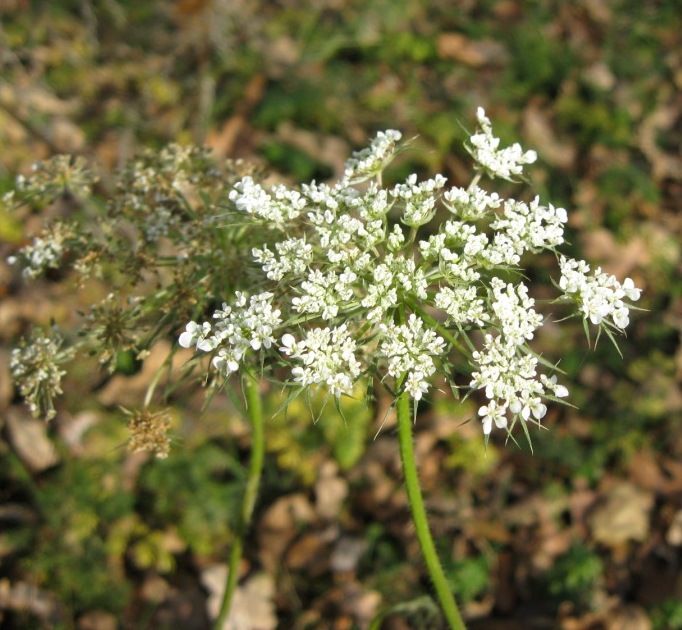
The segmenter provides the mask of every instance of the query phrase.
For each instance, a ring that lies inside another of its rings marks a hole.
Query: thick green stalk
[[[451,630],[465,630],[465,626],[461,617],[455,598],[449,588],[446,577],[437,554],[428,524],[427,517],[418,476],[413,444],[412,417],[410,399],[408,392],[402,392],[396,401],[397,417],[401,458],[406,488],[410,506],[412,518],[425,563],[434,586],[442,609]]]
[[[214,626],[215,630],[222,630],[227,619],[238,580],[239,566],[242,555],[244,539],[249,529],[256,501],[263,465],[265,448],[262,406],[259,388],[259,381],[251,373],[244,373],[243,384],[246,401],[248,418],[251,424],[252,433],[251,438],[251,455],[239,520],[229,558],[228,575],[219,613]]]

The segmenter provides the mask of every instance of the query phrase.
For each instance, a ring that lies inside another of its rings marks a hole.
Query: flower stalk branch
[[[411,512],[412,519],[426,566],[434,587],[443,612],[451,630],[466,630],[455,599],[450,589],[440,561],[437,554],[429,526],[418,476],[413,441],[411,402],[408,392],[403,392],[396,401],[397,418],[400,452],[405,484]]]
[[[265,449],[263,412],[258,378],[246,370],[242,379],[247,409],[247,416],[252,429],[251,440],[251,453],[247,478],[238,522],[232,547],[230,552],[228,568],[228,576],[218,616],[214,625],[215,630],[222,630],[228,617],[239,574],[239,567],[243,550],[244,539],[249,530],[258,493],[263,466]]]

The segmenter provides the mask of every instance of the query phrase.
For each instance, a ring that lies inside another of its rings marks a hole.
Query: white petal
[[[569,393],[568,389],[563,385],[557,385],[554,390],[554,395],[557,397],[566,397],[570,394]]]
[[[179,338],[179,343],[183,348],[188,348],[192,345],[193,337],[192,333],[187,332],[183,332]]]

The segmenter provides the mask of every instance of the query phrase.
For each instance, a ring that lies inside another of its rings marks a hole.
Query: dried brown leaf
[[[23,581],[11,581],[4,577],[0,582],[0,610],[8,610],[17,612],[22,616],[26,613],[45,621],[58,615],[58,605],[52,594],[45,590],[38,588],[34,585]]]
[[[273,599],[275,595],[275,583],[273,577],[267,573],[261,572],[253,575],[246,580],[235,590],[229,615],[221,630],[272,630],[277,627],[277,618]],[[227,576],[227,567],[223,565],[216,565],[203,570],[201,577],[202,584],[210,591],[207,606],[210,617],[214,619],[217,617]]]
[[[264,514],[257,528],[261,564],[268,570],[275,570],[280,563],[282,557],[291,543],[296,537],[302,525],[310,524],[315,521],[317,517],[314,509],[307,497],[302,493],[280,498]]]
[[[573,167],[577,153],[575,145],[568,139],[558,139],[551,123],[549,113],[542,109],[537,101],[532,101],[524,111],[523,120],[524,132],[528,146],[540,148],[542,159],[559,168],[569,169]]]
[[[472,40],[460,33],[441,33],[437,39],[438,54],[441,58],[457,61],[472,67],[479,67],[487,65],[501,65],[508,59],[508,53],[501,43],[491,39]]]
[[[607,546],[616,547],[629,541],[643,541],[647,539],[650,529],[650,513],[654,503],[654,497],[652,492],[643,490],[628,482],[619,482],[608,494],[602,504],[595,508],[590,519],[591,532],[594,540]]]
[[[315,485],[315,504],[317,512],[321,518],[331,520],[337,518],[341,510],[344,501],[348,495],[348,484],[346,480],[338,475],[338,465],[332,461],[328,461],[323,464],[319,472],[319,477]]]
[[[5,415],[10,441],[19,457],[32,472],[40,472],[58,464],[61,459],[53,443],[47,435],[47,424],[42,420],[33,418],[21,412],[15,408],[10,408]]]
[[[668,153],[661,148],[658,142],[658,138],[673,132],[673,127],[678,124],[682,115],[678,104],[673,105],[663,105],[654,110],[640,125],[638,135],[638,142],[642,151],[650,161],[652,168],[652,174],[655,180],[660,181],[666,178],[682,180],[682,158],[678,153]]]

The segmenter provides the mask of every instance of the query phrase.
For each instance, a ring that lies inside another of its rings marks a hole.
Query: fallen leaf
[[[11,408],[5,413],[5,417],[9,435],[9,439],[18,456],[32,472],[40,472],[58,464],[60,458],[54,445],[47,434],[47,425],[44,420],[37,419],[21,413],[15,408]]]
[[[618,603],[602,610],[579,617],[562,617],[559,627],[563,630],[594,630],[598,628],[602,630],[649,630],[653,627],[644,609],[634,605],[625,605]]]
[[[673,546],[682,546],[682,510],[678,510],[674,516],[671,524],[666,533],[666,542]]]
[[[290,545],[286,554],[285,564],[287,568],[294,571],[305,570],[308,575],[320,575],[328,570],[329,559],[328,546],[327,542],[320,536],[318,532],[310,532],[302,535]]]
[[[342,573],[351,572],[355,572],[360,559],[367,549],[369,545],[367,539],[347,536],[341,536],[338,540],[331,555],[330,563],[332,571]]]
[[[438,54],[441,58],[455,60],[472,67],[479,67],[494,64],[502,64],[508,59],[508,53],[501,43],[491,39],[472,40],[460,33],[441,33],[437,39]]]
[[[658,139],[665,135],[673,133],[674,126],[679,123],[680,115],[678,107],[671,105],[665,105],[659,107],[646,118],[639,127],[638,143],[642,151],[649,160],[652,167],[652,174],[655,180],[660,181],[666,178],[677,179],[682,179],[682,159],[678,153],[668,153],[659,147]]]
[[[233,114],[222,126],[220,130],[209,130],[206,140],[207,146],[211,147],[213,154],[219,159],[231,155],[237,146],[239,139],[244,132],[248,130],[248,122],[254,111],[264,96],[266,84],[266,79],[264,74],[256,74],[251,78],[244,91],[242,99],[236,103]]]
[[[258,536],[259,558],[263,567],[274,571],[279,565],[282,557],[291,543],[300,532],[301,526],[314,522],[317,517],[314,509],[307,497],[300,493],[281,498],[272,505],[264,514],[257,528]]]
[[[67,446],[72,455],[81,455],[84,451],[83,439],[88,430],[101,422],[101,415],[93,411],[84,411],[72,416],[66,414],[59,418],[58,427],[59,435]]]
[[[341,178],[345,169],[345,160],[342,156],[348,155],[349,149],[347,142],[334,136],[316,133],[298,128],[287,121],[278,126],[277,133],[277,138],[283,142],[292,146],[307,154],[315,160],[331,167],[334,172],[334,177]]]
[[[634,271],[647,265],[650,261],[651,255],[650,248],[642,238],[636,237],[625,243],[619,243],[612,232],[606,229],[595,229],[584,233],[581,240],[586,259],[593,261],[593,267],[601,265],[604,270],[622,280]]]
[[[33,585],[22,581],[12,582],[4,577],[0,582],[0,611],[5,610],[15,611],[23,616],[27,613],[33,616],[46,621],[57,616],[58,612],[58,605],[52,594]]]
[[[377,591],[367,590],[361,584],[354,580],[351,580],[342,584],[341,603],[341,608],[343,612],[354,619],[357,625],[361,628],[368,628],[377,613],[383,597]]]
[[[577,152],[576,147],[569,139],[558,139],[547,113],[540,106],[539,102],[532,100],[524,111],[523,119],[524,135],[529,146],[542,148],[542,159],[552,165],[564,169],[569,169],[573,167]]]
[[[610,546],[618,546],[630,540],[643,541],[648,537],[650,528],[649,517],[654,501],[653,492],[638,489],[634,484],[627,482],[620,482],[607,495],[604,503],[596,507],[589,520],[592,534],[595,541]]]
[[[319,472],[319,476],[315,486],[315,506],[318,513],[321,518],[331,520],[337,518],[340,512],[344,501],[348,495],[348,485],[347,481],[338,475],[338,466],[334,461],[329,461],[323,464]]]
[[[613,89],[616,84],[616,79],[613,73],[606,63],[599,61],[584,69],[583,76],[587,83],[598,89],[605,91]]]
[[[220,630],[272,630],[277,627],[278,622],[274,603],[275,587],[274,579],[267,573],[261,572],[253,575],[236,588],[233,597],[231,608],[227,619]],[[226,565],[217,565],[205,569],[201,575],[202,584],[209,590],[209,596],[207,602],[207,609],[210,617],[215,620],[218,615],[228,572]]]
[[[167,370],[165,363],[171,351],[171,344],[167,341],[161,340],[151,348],[143,363],[141,370],[132,376],[116,375],[108,382],[99,395],[99,402],[105,406],[120,405],[126,407],[136,407],[142,405],[147,389],[157,376],[159,370]],[[186,361],[189,354],[183,352],[177,352],[173,355],[171,371],[179,370]]]
[[[79,616],[77,624],[78,630],[117,630],[118,626],[118,621],[116,616],[103,610],[96,610],[92,611],[88,611]]]
[[[634,483],[641,488],[652,492],[659,496],[674,496],[682,494],[682,463],[674,458],[668,458],[657,455],[648,448],[633,455],[629,468],[630,476]]]

